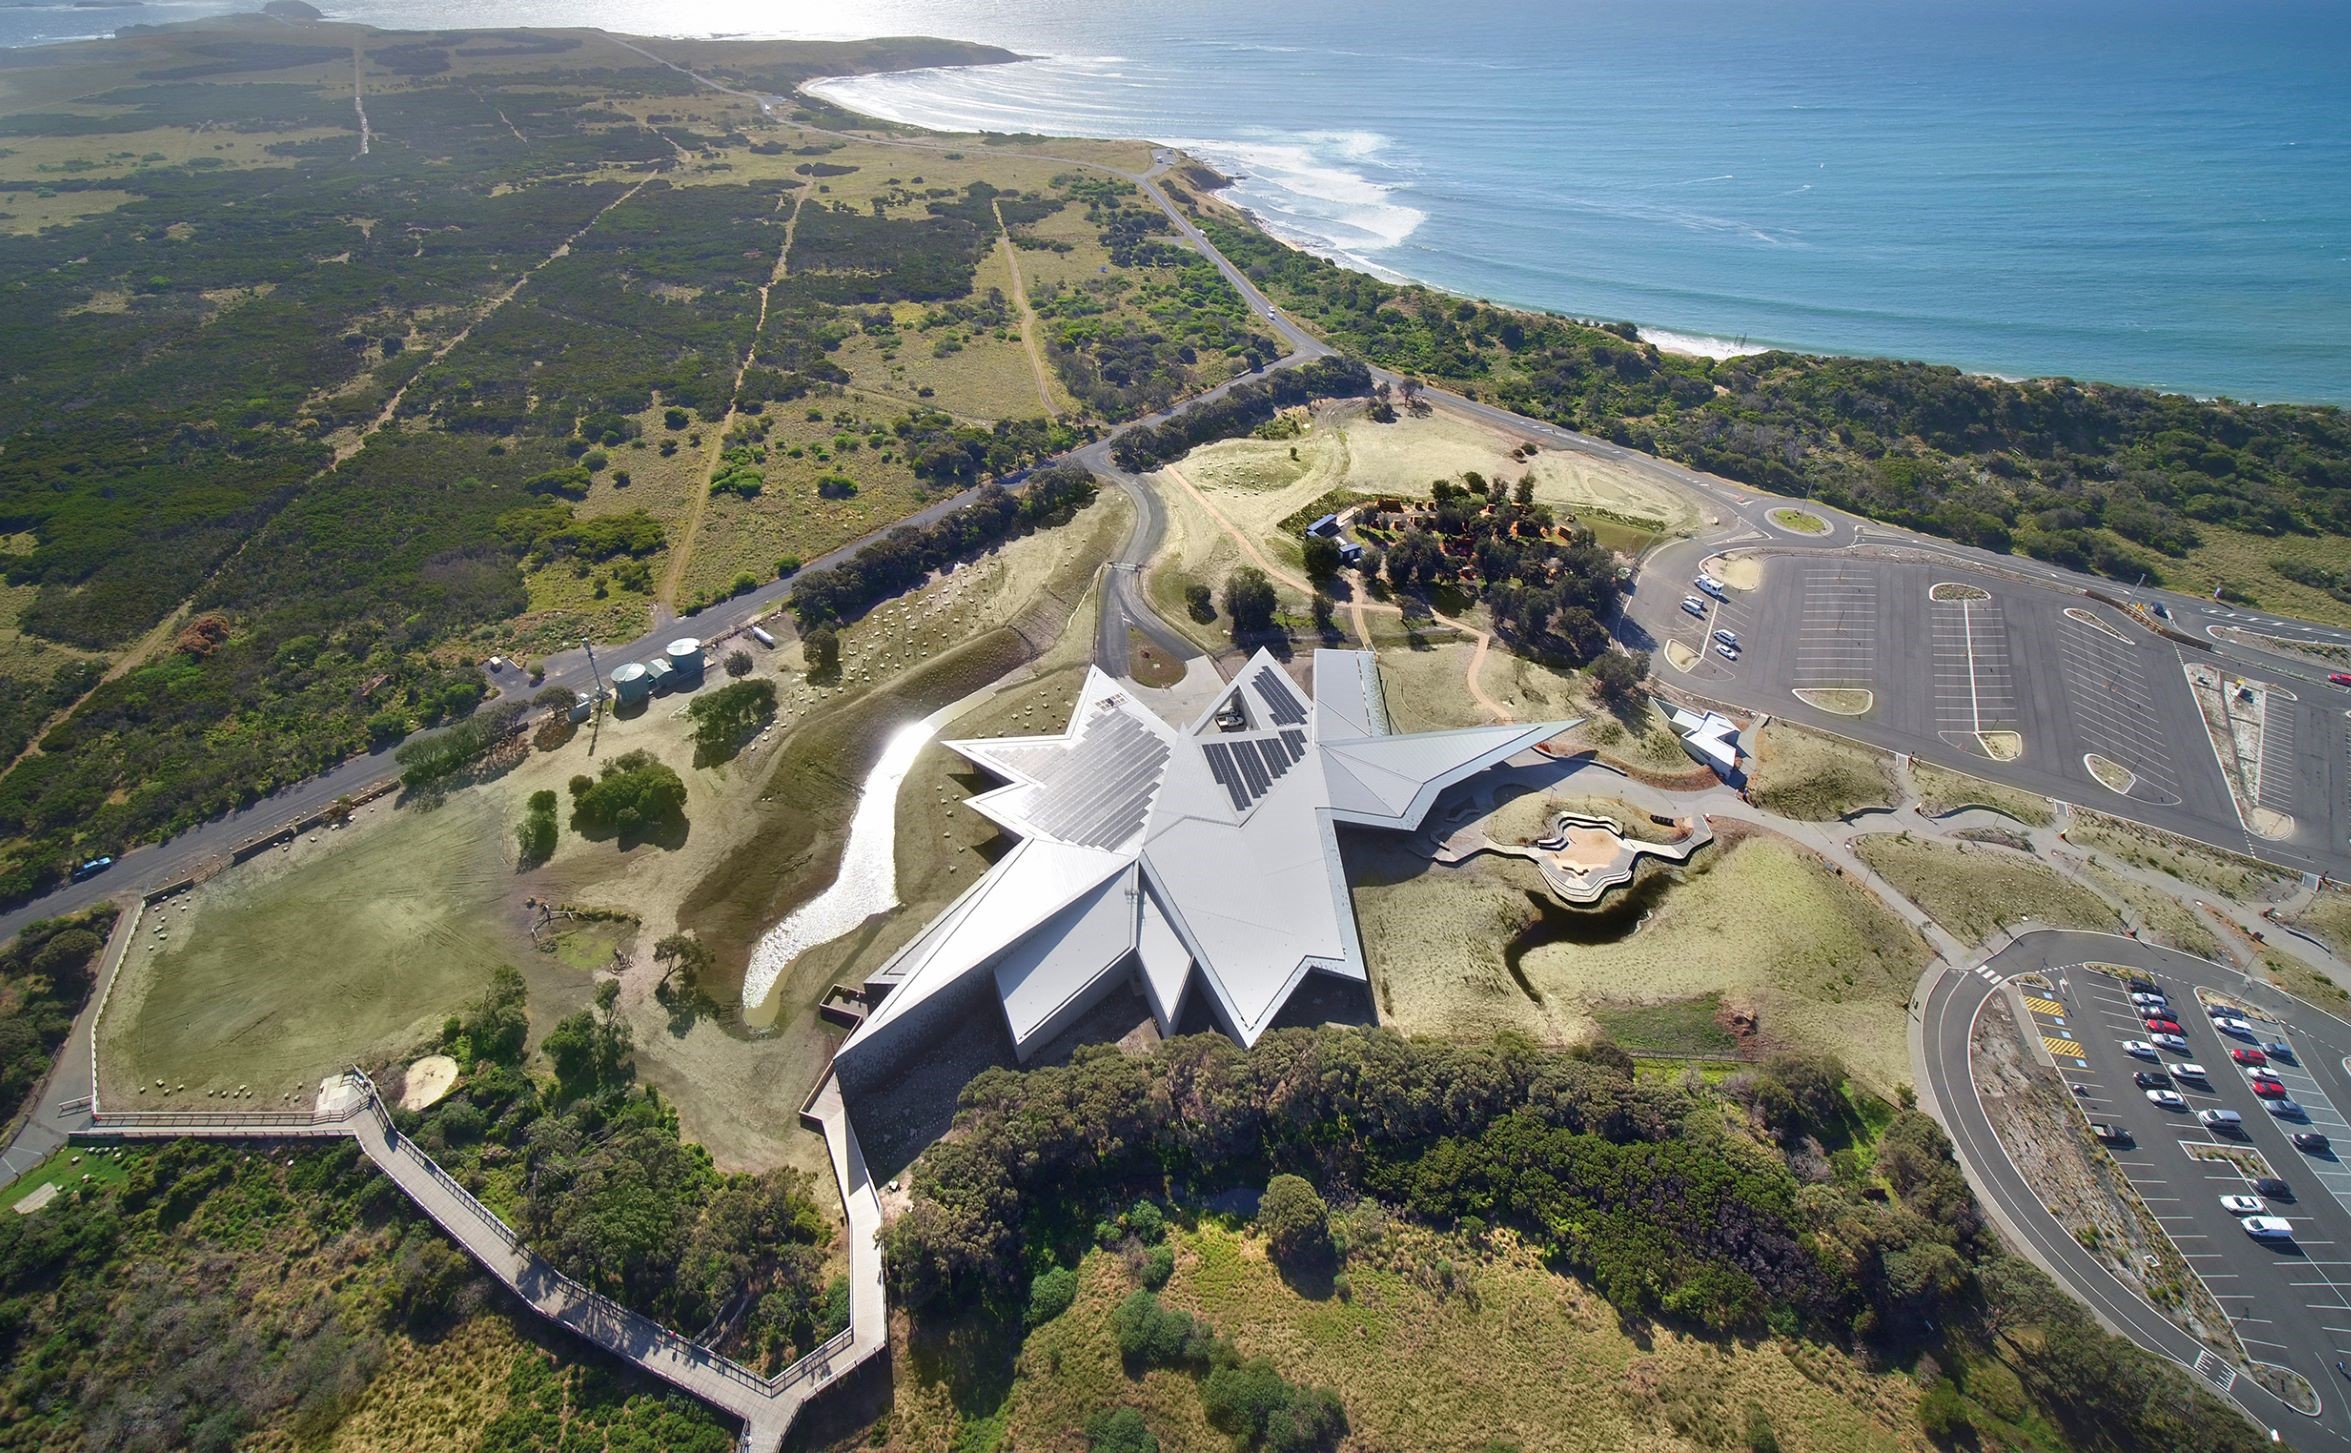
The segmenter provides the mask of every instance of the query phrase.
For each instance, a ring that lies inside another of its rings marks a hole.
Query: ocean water
[[[2066,374],[2247,398],[2351,403],[2351,2],[2323,0],[1449,0],[1439,5],[1382,0],[1194,0],[1180,7],[1134,0],[505,0],[319,0],[329,14],[390,26],[592,24],[641,33],[841,36],[924,32],[990,41],[1037,58],[1017,65],[847,79],[823,87],[843,105],[924,125],[1145,137],[1183,145],[1237,177],[1233,196],[1284,238],[1382,274],[1503,301],[1638,323],[1659,343],[1715,353],[1767,345],[1920,358],[2013,376]],[[186,0],[132,11],[0,6],[0,45],[100,31],[118,22],[247,7]]]

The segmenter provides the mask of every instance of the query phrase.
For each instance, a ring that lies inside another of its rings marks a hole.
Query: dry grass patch
[[[1550,1270],[1506,1233],[1481,1244],[1442,1236],[1373,1215],[1346,1267],[1349,1296],[1309,1297],[1284,1282],[1255,1237],[1210,1223],[1170,1232],[1179,1268],[1163,1299],[1207,1320],[1245,1356],[1267,1355],[1287,1379],[1334,1389],[1346,1405],[1353,1447],[1476,1453],[1499,1446],[1564,1450],[1677,1449],[1739,1446],[1759,1408],[1784,1446],[1832,1453],[1903,1446],[1915,1440],[1917,1384],[1899,1372],[1873,1373],[1839,1351],[1808,1343],[1709,1341],[1658,1328],[1635,1335],[1590,1287]],[[1097,1252],[1085,1259],[1075,1306],[1028,1337],[997,1415],[1007,1447],[1076,1448],[1087,1416],[1105,1406],[1133,1405],[1169,1451],[1230,1449],[1230,1439],[1205,1426],[1194,1380],[1165,1371],[1132,1378],[1120,1366],[1109,1314],[1135,1284],[1114,1256]],[[901,1380],[891,1432],[897,1447],[942,1447],[953,1433],[951,1393],[918,1374]]]
[[[2221,946],[2196,912],[2170,895],[2114,873],[2093,858],[2081,865],[2086,879],[2112,900],[2121,902],[2140,922],[2142,938],[2207,959],[2218,959]]]
[[[2330,885],[2316,894],[2311,903],[2287,921],[2320,939],[2339,957],[2351,955],[2351,891]]]
[[[2237,902],[2254,903],[2279,900],[2291,892],[2296,876],[2248,856],[2228,852],[2098,812],[2078,811],[2069,825],[2067,838],[2077,845],[2100,850],[2131,864],[2158,871]]]
[[[1940,816],[1972,807],[1987,809],[2033,827],[2047,827],[2055,824],[2054,808],[2048,799],[1914,759],[1910,772],[1919,797],[1918,810],[1929,816]]]
[[[1900,796],[1889,759],[1884,753],[1800,728],[1783,720],[1772,722],[1757,734],[1750,792],[1756,804],[1782,816],[1805,821],[1833,821],[1865,808],[1894,806]]]
[[[1602,911],[1556,909],[1530,866],[1511,860],[1482,859],[1454,867],[1437,867],[1405,849],[1365,835],[1347,843],[1354,901],[1384,1021],[1404,1032],[1471,1036],[1511,1027],[1556,1044],[1593,1034],[1597,1013],[1715,996],[1754,1013],[1764,1040],[1836,1054],[1872,1089],[1888,1094],[1909,1078],[1903,1015],[1911,992],[1930,955],[1925,943],[1881,902],[1807,852],[1771,835],[1717,843],[1679,873],[1648,864],[1634,886]]]
[[[1979,943],[1999,928],[2023,925],[2115,931],[2122,927],[2115,913],[2092,891],[2017,853],[1991,847],[1943,844],[1900,834],[1878,834],[1855,838],[1851,847],[1864,863],[1964,943]]]

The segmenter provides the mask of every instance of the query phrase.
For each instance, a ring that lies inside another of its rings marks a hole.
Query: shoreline
[[[1543,305],[1522,303],[1459,290],[1372,262],[1338,248],[1324,249],[1292,234],[1258,208],[1227,196],[1222,200],[1283,246],[1393,285],[1424,289],[1437,295],[1593,327],[1630,326],[1640,342],[1664,355],[1721,362],[1773,353],[1804,357],[1887,361],[1953,369],[1967,377],[2018,385],[2035,383],[2131,389],[2210,404],[2223,397],[2149,383],[2120,383],[2065,374],[2013,374],[1928,358],[1750,341],[1748,334],[1733,338],[1684,327],[1645,324],[1631,319],[1604,319]],[[870,110],[830,93],[832,87],[885,77],[909,77],[1052,59],[1025,55],[1009,60],[813,78],[794,88],[835,108],[882,126],[903,127],[940,137],[1040,136],[1066,135],[1081,140],[1139,141],[1168,150],[1176,159],[1175,166],[1194,166],[1219,178],[1214,191],[1227,191],[1242,180],[1196,152],[1200,139],[1164,140],[1141,135],[1090,135],[1080,132],[1010,132],[977,127],[967,129],[905,120]],[[2344,408],[2340,404],[2294,400],[2260,400],[2229,395],[2230,401],[2255,407]]]

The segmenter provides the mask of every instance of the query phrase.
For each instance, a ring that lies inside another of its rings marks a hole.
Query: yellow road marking
[[[2065,1057],[2079,1058],[2084,1056],[2083,1046],[2078,1042],[2053,1035],[2044,1034],[2042,1038],[2044,1045],[2053,1055]]]
[[[2024,1002],[2029,1009],[2035,1013],[2056,1016],[2066,1013],[2065,1007],[2062,1003],[2044,998],[2026,996]]]

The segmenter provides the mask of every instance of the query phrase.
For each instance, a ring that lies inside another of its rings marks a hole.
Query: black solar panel
[[[1286,751],[1276,739],[1260,739],[1254,744],[1271,777],[1278,780],[1286,773],[1290,760]]]
[[[1226,789],[1236,811],[1245,810],[1251,799],[1241,782],[1238,770],[1226,744],[1218,742],[1204,744],[1204,753],[1214,779]]]
[[[1270,787],[1270,777],[1266,772],[1261,758],[1245,742],[1238,745],[1234,753],[1234,757],[1248,786],[1251,800],[1263,795]]]
[[[1289,749],[1293,762],[1301,760],[1305,754],[1305,737],[1302,731],[1285,730],[1280,733],[1280,739]]]
[[[1304,725],[1307,710],[1280,675],[1271,671],[1260,671],[1253,680],[1254,687],[1266,704],[1275,723],[1286,726]]]

